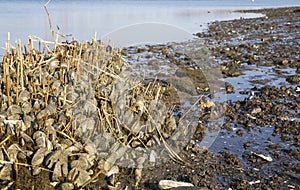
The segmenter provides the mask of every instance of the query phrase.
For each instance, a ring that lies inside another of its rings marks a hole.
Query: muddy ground
[[[205,107],[199,114],[199,123],[191,142],[179,155],[185,163],[180,163],[170,160],[164,163],[149,167],[143,168],[140,182],[135,186],[135,178],[134,169],[126,168],[121,168],[120,173],[109,179],[101,175],[92,183],[88,185],[86,189],[109,189],[108,185],[118,185],[116,189],[159,189],[158,182],[163,179],[191,182],[195,187],[188,189],[300,189],[300,147],[300,96],[299,80],[300,70],[300,6],[291,8],[282,8],[244,11],[265,14],[262,18],[242,19],[210,23],[207,31],[195,35],[202,41],[197,45],[204,46],[208,53],[202,52],[206,57],[210,58],[206,65],[196,65],[192,57],[176,52],[174,45],[149,46],[140,48],[132,47],[123,50],[123,54],[129,61],[134,62],[136,54],[157,51],[159,58],[167,62],[175,64],[181,70],[174,75],[179,77],[183,75],[190,78],[181,90],[189,94],[199,95],[204,94],[207,100],[216,101],[216,96],[223,92],[215,91],[218,82],[207,82],[207,70],[216,71],[214,77],[221,77],[227,94],[222,96],[228,98],[215,104],[218,109],[212,110],[216,112],[221,112],[222,120],[217,137],[212,145],[207,150],[198,145],[209,132],[207,124],[213,120],[211,107]],[[37,189],[51,189],[48,178],[52,174],[46,171],[36,177],[32,177],[25,167],[20,167],[16,182],[10,189],[32,189],[33,185]],[[190,81],[195,88],[188,88]]]
[[[221,103],[226,110],[222,126],[214,143],[207,151],[192,149],[181,153],[182,158],[191,164],[188,166],[177,164],[171,161],[165,164],[143,169],[143,177],[138,189],[158,189],[157,183],[162,179],[169,179],[190,182],[199,187],[211,189],[299,189],[300,173],[299,151],[300,125],[299,113],[300,109],[299,84],[300,62],[300,7],[292,8],[267,9],[259,10],[248,10],[242,12],[254,12],[266,15],[260,18],[232,20],[210,23],[208,31],[196,34],[202,40],[199,45],[209,49],[209,57],[213,57],[208,62],[211,70],[218,68],[222,74],[228,99]],[[206,89],[214,85],[203,81],[203,73],[207,73],[207,65],[195,65],[192,58],[187,56],[176,60],[176,53],[171,53],[175,48],[170,45],[164,48],[169,50],[167,54],[163,47],[161,55],[166,54],[167,60],[177,65],[194,69],[185,71],[197,87],[198,93],[206,93],[214,100],[214,91]],[[195,140],[200,142],[203,137],[203,129],[211,118],[211,110],[207,109],[201,114],[199,127],[194,136]],[[136,53],[146,51],[150,52],[153,48],[140,49]],[[260,156],[262,155],[272,159],[268,161]]]

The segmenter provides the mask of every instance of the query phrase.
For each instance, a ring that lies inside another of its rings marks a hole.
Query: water
[[[242,17],[249,17],[262,16],[255,14],[249,14],[233,13],[232,10],[239,9],[259,8],[263,7],[274,6],[300,5],[298,0],[280,0],[270,1],[256,0],[254,3],[249,0],[216,0],[212,1],[192,0],[185,1],[181,0],[148,1],[128,0],[117,0],[113,1],[105,0],[89,0],[85,1],[75,0],[53,0],[47,5],[51,17],[54,29],[60,28],[60,32],[64,34],[71,34],[76,40],[90,40],[96,31],[99,38],[106,36],[112,31],[116,31],[121,28],[139,23],[157,23],[170,25],[179,28],[185,35],[175,36],[164,40],[184,40],[193,34],[200,31],[206,27],[205,23],[215,20],[221,20],[232,19]],[[7,40],[7,32],[11,33],[11,41],[14,42],[18,39],[27,42],[28,35],[34,35],[46,40],[52,40],[46,13],[43,6],[47,1],[23,0],[2,0],[0,4],[0,21],[1,25],[0,34],[0,47],[4,47]],[[155,33],[161,30],[159,26]],[[137,35],[130,35],[130,39]],[[160,38],[166,38],[167,34]],[[157,38],[158,42],[163,39]],[[170,29],[165,32],[170,32]],[[0,54],[3,54],[3,49]]]

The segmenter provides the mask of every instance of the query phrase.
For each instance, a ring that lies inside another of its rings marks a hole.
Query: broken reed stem
[[[13,59],[9,59],[7,58],[11,57],[9,52],[10,48],[10,34],[8,31],[8,39],[6,45],[6,59],[5,59],[3,64],[4,74],[4,78],[6,86],[6,92],[8,103],[7,102],[8,106],[9,107],[11,103],[10,100],[10,77],[9,66],[9,62]]]
[[[58,42],[59,40],[59,36],[60,35],[56,34],[55,41],[54,48],[56,48],[58,43],[60,42]]]
[[[21,65],[20,61],[17,61],[17,65],[16,76],[17,74],[16,79],[17,81],[16,82],[17,86],[21,85],[20,84],[20,69]],[[16,103],[18,104],[19,103],[18,100],[18,87],[16,89]]]
[[[29,36],[29,48],[30,52],[29,50],[29,55],[32,56],[33,54],[33,45],[31,36]]]
[[[1,146],[12,137],[10,136],[12,135],[8,135],[5,139],[0,142],[0,146]]]
[[[96,33],[95,31],[94,36],[92,40],[94,43],[95,45],[97,41],[97,31]]]
[[[43,40],[42,38],[32,35],[29,36],[33,38],[32,41],[37,42],[44,44],[45,48],[47,48],[48,52],[52,52],[52,49],[48,47],[45,46],[49,45],[55,45],[55,44],[59,46],[62,46],[75,47],[74,45],[66,43],[62,43],[58,42],[56,43],[52,41]]]
[[[64,95],[63,100],[63,104],[64,106],[66,102],[67,92],[67,86],[65,86],[64,89]]]
[[[9,53],[10,47],[10,32],[8,32],[8,39],[6,45],[6,55],[10,54]]]
[[[202,96],[198,98],[195,102],[184,114],[179,120],[178,123],[180,123],[187,115],[191,110],[195,108],[195,107],[198,103],[203,97],[203,94]]]
[[[13,165],[14,164],[20,166],[31,167],[35,167],[35,165],[33,165],[22,163],[15,162],[9,161],[0,160],[0,164],[12,164]],[[46,168],[41,167],[39,166],[40,169],[46,171],[53,173],[53,171]]]
[[[54,30],[53,29],[51,20],[50,15],[48,11],[47,6],[50,1],[50,0],[44,5],[44,8],[47,14],[49,25],[51,33],[52,38],[54,38]]]
[[[159,87],[157,93],[155,97],[155,102],[157,105],[158,101],[160,95],[161,87],[158,83]],[[146,95],[146,94],[145,93],[145,95]]]
[[[21,40],[19,40],[19,51],[20,65],[20,77],[21,89],[24,90],[24,86],[23,73],[23,68],[24,62],[22,49]]]
[[[6,92],[7,98],[8,104],[7,102],[8,106],[8,108],[11,104],[10,91],[10,82],[11,84],[10,79],[9,64],[10,63],[5,62],[4,65],[4,73],[6,84]]]
[[[56,132],[62,135],[70,140],[74,143],[77,143],[77,141],[73,138],[69,136],[65,133],[62,131],[56,130]]]
[[[93,181],[102,173],[103,173],[103,170],[99,170],[91,179],[86,182],[81,186],[80,190],[83,190],[85,186],[92,182]]]

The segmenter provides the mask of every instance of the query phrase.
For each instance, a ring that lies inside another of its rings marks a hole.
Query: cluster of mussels
[[[7,43],[7,51],[0,69],[1,78],[0,82],[1,88],[0,104],[1,108],[0,121],[0,179],[4,185],[12,185],[18,173],[19,166],[26,166],[35,175],[39,175],[43,170],[50,171],[50,180],[55,186],[64,189],[83,188],[96,179],[99,174],[103,174],[109,177],[118,173],[120,166],[139,168],[137,172],[137,184],[143,164],[156,162],[164,155],[180,159],[176,153],[176,148],[183,144],[182,140],[189,130],[188,124],[175,117],[172,108],[163,103],[162,98],[171,87],[158,81],[142,82],[133,78],[126,63],[118,51],[98,41],[79,43],[75,41],[71,42],[57,43],[52,48],[46,41],[44,51],[36,50],[33,46],[33,40],[29,38],[29,45],[23,47],[19,42],[14,48]]]

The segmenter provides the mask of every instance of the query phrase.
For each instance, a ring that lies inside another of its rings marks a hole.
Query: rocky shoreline
[[[74,183],[80,174],[72,178],[61,176],[53,177],[53,171],[43,168],[38,175],[33,175],[33,171],[27,165],[9,166],[13,175],[5,176],[8,181],[13,179],[15,183],[9,183],[2,179],[2,187],[9,189],[94,189],[160,189],[160,180],[168,180],[186,182],[195,187],[179,187],[175,189],[300,189],[299,183],[300,179],[300,118],[300,89],[299,84],[300,56],[300,7],[281,8],[243,11],[261,13],[267,15],[260,18],[231,20],[221,22],[217,21],[210,24],[208,31],[196,34],[200,38],[191,42],[162,45],[124,48],[121,52],[124,58],[132,65],[136,62],[142,63],[134,66],[143,69],[143,61],[154,70],[167,69],[158,75],[160,84],[166,90],[163,95],[164,101],[174,105],[174,113],[181,110],[178,100],[182,99],[189,100],[189,95],[202,95],[197,104],[201,110],[198,114],[197,126],[191,138],[179,154],[180,159],[174,159],[175,155],[166,161],[145,167],[112,167],[106,172],[101,172],[101,168],[89,164],[92,147],[82,143],[79,149],[72,140],[66,139],[63,146],[52,147],[54,153],[48,157],[49,164],[57,151],[70,149],[72,161],[72,165],[65,170],[76,168],[76,160],[87,161],[86,169],[79,169],[91,180]],[[213,145],[207,149],[199,144],[210,131],[210,126],[215,118],[221,118],[222,122],[217,128],[218,134]],[[31,149],[39,144],[39,139],[43,140],[45,134],[40,133],[35,136]],[[6,142],[19,142],[20,138],[7,141],[3,137],[0,144],[4,146]],[[110,101],[99,95],[97,101],[106,103]],[[218,101],[217,97],[221,95],[229,100]],[[142,145],[138,142],[134,146],[130,140],[130,147]],[[48,146],[44,143],[45,147],[39,147],[35,153]],[[114,66],[107,70],[120,70]],[[173,131],[166,131],[164,135],[170,135]],[[174,71],[173,76],[168,76],[169,71]],[[158,89],[153,87],[153,94],[157,93]],[[30,163],[40,159],[31,158]],[[146,87],[139,87],[139,91],[143,91]],[[12,149],[12,154],[19,148]],[[92,175],[84,171],[91,171]],[[147,139],[141,142],[148,143]],[[119,101],[117,96],[115,102]],[[146,160],[137,159],[142,162]],[[63,166],[58,166],[62,170]]]

